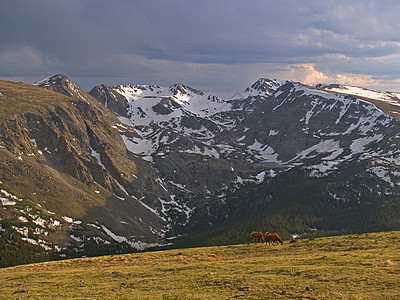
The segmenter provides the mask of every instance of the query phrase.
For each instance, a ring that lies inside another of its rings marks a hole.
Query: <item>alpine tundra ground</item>
[[[86,299],[230,299],[234,298],[255,299],[400,299],[400,231],[395,232],[373,233],[357,235],[335,236],[312,239],[300,239],[293,243],[285,240],[283,245],[248,244],[214,247],[184,249],[68,260],[25,265],[0,269],[0,299],[63,299],[67,298]]]

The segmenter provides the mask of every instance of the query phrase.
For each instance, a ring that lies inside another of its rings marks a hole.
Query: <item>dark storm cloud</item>
[[[213,1],[173,0],[121,1],[91,0],[39,1],[2,1],[0,12],[0,78],[19,77],[34,80],[60,72],[65,74],[86,89],[104,82],[110,84],[127,82],[169,84],[181,82],[202,88],[234,92],[262,76],[290,76],[291,70],[324,73],[332,80],[337,73],[352,73],[383,78],[386,71],[394,81],[400,77],[399,67],[395,69],[400,50],[400,24],[398,14],[400,1],[320,1],[316,0],[294,1],[271,1],[257,0],[251,1],[225,0]],[[301,73],[296,73],[298,78],[282,78],[302,80]],[[303,68],[296,67],[303,64],[313,64]]]

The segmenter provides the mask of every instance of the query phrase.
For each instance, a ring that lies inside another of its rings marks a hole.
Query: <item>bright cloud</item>
[[[288,70],[281,72],[280,77],[289,79],[307,84],[312,84],[329,82],[330,78],[322,72],[316,70],[314,64],[298,64],[294,65],[288,66]]]
[[[288,67],[287,70],[279,72],[280,77],[307,84],[311,85],[315,85],[319,83],[336,83],[344,85],[348,85],[366,87],[371,87],[371,88],[380,86],[385,90],[384,83],[378,79],[374,79],[372,75],[358,74],[345,73],[341,74],[334,74],[328,75],[316,69],[315,64],[296,64]],[[394,82],[400,83],[400,80],[395,80]]]
[[[335,82],[341,84],[345,85],[364,86],[373,86],[377,85],[377,81],[373,79],[371,75],[365,75],[359,74],[355,75],[354,73],[353,75],[347,74],[349,75],[343,74],[338,74],[334,76],[335,78]]]

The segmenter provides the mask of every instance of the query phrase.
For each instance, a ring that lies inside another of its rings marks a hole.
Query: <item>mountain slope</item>
[[[150,161],[167,184],[168,191],[175,191],[177,196],[192,209],[188,226],[192,230],[198,231],[212,224],[220,224],[256,215],[265,215],[282,212],[294,214],[300,213],[334,218],[343,206],[361,210],[366,205],[373,209],[399,194],[399,124],[396,119],[375,106],[374,101],[367,101],[351,95],[334,93],[329,89],[309,87],[294,82],[260,79],[250,87],[228,99],[220,99],[181,85],[174,85],[168,88],[156,86],[131,85],[107,87],[95,87],[90,93],[95,96],[103,103],[115,101],[123,104],[123,111],[116,112],[121,122],[134,128],[139,135],[132,136],[120,132],[128,149]],[[100,88],[109,92],[107,99],[98,92]],[[308,187],[312,197],[308,197],[304,187]],[[110,100],[113,94],[116,100]],[[336,229],[343,226],[338,223]]]
[[[0,213],[0,222],[2,230],[8,232],[16,231],[22,234],[22,240],[41,246],[45,249],[55,251],[57,255],[92,255],[98,253],[113,253],[117,251],[130,251],[163,244],[168,222],[143,201],[157,202],[161,211],[161,205],[158,198],[166,194],[164,189],[160,184],[157,174],[139,159],[136,165],[134,157],[127,151],[118,131],[121,126],[126,130],[133,130],[121,124],[115,116],[94,99],[63,76],[57,75],[39,83],[58,92],[46,90],[40,87],[1,81],[0,86],[2,108],[0,114],[0,176],[1,200],[4,207]]]
[[[342,88],[339,93],[330,86],[309,87],[299,83],[261,78],[249,87],[227,99],[221,99],[181,84],[168,87],[137,85],[97,86],[87,94],[63,75],[56,75],[37,82],[37,86],[0,81],[0,185],[1,191],[0,240],[7,244],[10,236],[18,237],[18,242],[24,242],[58,255],[75,256],[136,251],[166,245],[173,247],[244,242],[248,233],[261,225],[280,232],[285,236],[312,230],[357,232],[380,230],[399,229],[400,125],[396,117],[396,94],[374,92],[375,99],[368,98]],[[391,102],[383,101],[379,95],[391,96]],[[44,259],[40,252],[36,259]]]

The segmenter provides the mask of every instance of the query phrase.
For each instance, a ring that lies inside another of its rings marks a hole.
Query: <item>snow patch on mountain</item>
[[[366,146],[375,141],[379,141],[384,136],[380,135],[374,135],[376,136],[365,137],[354,140],[352,142],[350,146],[350,148],[352,151],[352,155],[360,153],[363,153],[365,150]]]
[[[92,156],[93,157],[94,157],[99,166],[104,170],[106,170],[106,168],[102,162],[101,163],[101,158],[100,153],[96,152],[93,148],[89,147],[89,151]]]
[[[45,88],[48,88],[54,84],[58,80],[62,78],[62,76],[61,74],[57,74],[59,75],[50,76],[38,81],[34,82],[34,85],[41,86]]]
[[[253,144],[249,146],[248,147],[249,151],[252,152],[257,159],[267,162],[281,163],[278,159],[278,155],[272,147],[268,145],[265,145],[255,140]]]
[[[339,155],[343,153],[343,149],[340,146],[340,142],[332,139],[322,141],[319,143],[309,148],[308,148],[301,152],[293,159],[289,162],[295,162],[301,160],[305,158],[310,158],[314,157],[319,154],[324,153],[329,154],[329,156],[325,157],[324,156],[324,160],[331,160],[336,159]]]
[[[110,229],[103,225],[101,225],[102,230],[107,234],[110,238],[119,243],[124,243],[128,244],[131,247],[138,250],[142,251],[148,248],[160,246],[163,246],[163,244],[153,243],[149,243],[138,241],[133,242],[124,236],[120,236],[111,231]]]
[[[0,200],[3,206],[12,206],[16,205],[17,201],[21,201],[23,200],[19,198],[13,194],[6,191],[7,190],[1,189],[0,190]]]
[[[353,86],[344,86],[335,85],[331,86],[325,86],[324,89],[330,91],[334,92],[347,94],[365,98],[368,98],[383,101],[393,105],[400,106],[400,93],[394,92],[389,92],[377,90],[369,89]]]

